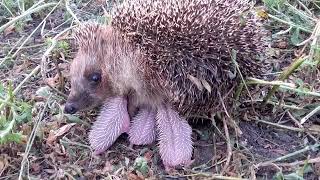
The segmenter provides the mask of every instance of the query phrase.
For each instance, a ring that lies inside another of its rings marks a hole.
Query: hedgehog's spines
[[[237,53],[237,62],[242,73],[245,77],[249,76],[260,77],[269,67],[267,61],[267,66],[255,56],[260,55],[264,55],[268,45],[266,38],[266,32],[252,11],[252,5],[246,0],[128,0],[114,10],[113,14],[112,27],[118,30],[126,37],[130,39],[131,43],[140,49],[145,58],[146,70],[145,68],[146,81],[152,89],[163,92],[167,97],[169,102],[173,103],[183,114],[190,112],[201,111],[205,109],[219,106],[220,102],[211,99],[218,96],[218,92],[223,96],[229,93],[230,89],[234,88],[240,80],[230,53],[233,48]],[[199,88],[198,84],[209,87],[212,91],[208,93],[207,88]],[[230,93],[227,98],[233,98]],[[193,80],[189,79],[193,76]]]

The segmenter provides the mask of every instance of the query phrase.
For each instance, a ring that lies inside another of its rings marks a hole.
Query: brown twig
[[[274,163],[280,161],[282,161],[297,155],[308,151],[314,149],[319,148],[320,146],[320,144],[316,143],[316,144],[304,147],[304,148],[299,150],[285,155],[272,160],[271,160],[257,164],[256,167],[258,167],[267,166],[271,164],[269,163]]]
[[[291,111],[287,111],[287,113],[290,118],[299,128],[304,129],[304,128],[299,122],[290,112]],[[316,143],[318,141],[311,133],[307,132],[306,132],[309,137],[311,137]]]
[[[299,132],[304,132],[304,133],[308,132],[312,134],[320,134],[320,129],[319,131],[311,130],[304,128],[300,128],[292,127],[288,126],[275,123],[267,121],[257,119],[253,119],[255,120],[262,123],[274,126],[280,128],[294,131]]]

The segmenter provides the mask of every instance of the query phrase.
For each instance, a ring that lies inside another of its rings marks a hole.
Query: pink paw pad
[[[89,133],[89,141],[91,146],[94,150],[96,155],[97,154],[101,153],[110,147],[122,133],[127,132],[129,129],[130,121],[129,116],[127,110],[127,99],[120,97],[108,99],[102,108],[100,113],[93,125],[92,129]]]
[[[155,123],[156,111],[150,108],[142,107],[144,108],[140,108],[140,109],[136,116],[132,119],[132,123],[129,132],[129,140],[131,144],[138,145],[145,145],[150,144],[154,142],[156,137]]]
[[[160,155],[166,168],[171,167],[182,165],[187,165],[191,162],[192,152],[193,148],[191,135],[192,133],[192,129],[188,123],[184,118],[180,117],[178,113],[169,107],[168,106],[159,107],[156,118],[157,122],[157,127],[159,134],[159,147]]]

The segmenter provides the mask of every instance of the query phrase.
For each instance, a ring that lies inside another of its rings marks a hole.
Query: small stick
[[[291,167],[299,165],[304,165],[306,162],[307,161],[307,163],[311,164],[315,163],[319,163],[320,161],[320,157],[315,157],[317,158],[310,159],[308,160],[299,161],[291,163],[280,163],[276,165],[286,167]]]
[[[257,167],[258,167],[270,165],[270,163],[272,163],[285,160],[289,158],[297,155],[308,151],[314,149],[315,149],[320,147],[320,144],[319,143],[315,143],[317,144],[307,146],[304,148],[294,152],[288,154],[277,158],[275,159],[264,162],[257,164],[256,168]]]
[[[65,5],[66,9],[69,13],[75,20],[77,24],[78,24],[82,23],[80,21],[73,12],[69,6],[69,0],[65,0]]]
[[[297,0],[297,1],[305,10],[309,15],[313,15],[313,13],[309,10],[307,6],[303,4],[300,0]]]
[[[22,180],[22,177],[24,170],[25,163],[28,162],[28,156],[31,149],[33,143],[36,136],[36,133],[39,127],[40,123],[42,120],[45,114],[46,109],[48,108],[48,104],[51,99],[51,95],[47,100],[44,106],[44,107],[40,113],[36,121],[28,140],[26,148],[24,154],[21,164],[19,176],[19,180]],[[37,67],[39,67],[38,65]]]
[[[291,109],[296,110],[303,110],[305,109],[294,105],[289,105],[282,103],[280,107]],[[267,104],[270,104],[275,106],[279,105],[279,102],[268,101]],[[264,100],[262,99],[255,99],[254,102],[261,102]],[[243,101],[243,103],[249,103],[250,101],[251,100],[247,100]]]
[[[290,112],[291,111],[287,111],[287,113],[291,119],[299,128],[304,129],[304,128],[299,122]],[[307,132],[305,133],[310,137],[316,142],[318,141],[317,138],[314,137],[311,133]]]
[[[280,22],[291,26],[302,30],[303,31],[307,32],[308,33],[312,33],[312,30],[302,27],[291,22],[286,21],[270,14],[268,14],[269,17]]]
[[[255,119],[256,121],[270,125],[280,128],[294,131],[299,132],[305,132],[303,129],[292,127],[287,126],[275,123],[274,123],[267,121]]]
[[[304,128],[299,122],[290,112],[291,111],[287,111],[287,113],[291,119],[299,128],[303,129]]]
[[[47,19],[55,10],[58,7],[59,3],[55,5],[52,9],[46,16],[39,24],[29,35],[23,42],[12,56],[13,57],[15,57],[21,49],[27,42],[31,37],[41,26]]]
[[[266,121],[262,120],[255,119],[256,121],[270,125],[272,125],[279,128],[290,130],[298,132],[301,132],[315,134],[319,135],[320,134],[320,130],[312,130],[304,128],[303,129],[299,128],[292,127],[279,124]]]
[[[49,3],[42,5],[31,9],[31,8],[26,11],[22,14],[14,18],[10,21],[0,27],[0,33],[6,29],[6,28],[15,23],[22,18],[24,18],[24,17],[40,10],[48,7],[56,5],[58,3]]]
[[[317,107],[304,117],[300,120],[300,124],[302,125],[304,123],[311,117],[315,114],[320,111],[320,106]]]
[[[227,142],[227,155],[226,162],[221,172],[222,175],[226,172],[230,163],[232,155],[232,151],[230,138],[229,134],[228,127],[225,117],[222,118],[223,121],[224,129]]]

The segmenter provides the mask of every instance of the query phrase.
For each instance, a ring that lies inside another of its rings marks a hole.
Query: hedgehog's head
[[[113,90],[112,86],[110,82],[110,76],[107,70],[106,65],[108,57],[106,56],[112,56],[106,54],[112,54],[112,52],[109,53],[105,51],[106,46],[110,45],[110,39],[105,35],[112,30],[97,24],[92,23],[83,25],[76,31],[75,36],[79,49],[74,60],[72,61],[70,69],[71,87],[70,93],[66,102],[64,112],[72,114],[78,111],[88,109],[101,105],[104,100],[109,97],[113,95]]]

